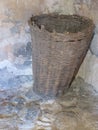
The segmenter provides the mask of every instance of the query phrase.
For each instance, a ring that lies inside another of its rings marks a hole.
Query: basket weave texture
[[[67,88],[69,88],[78,71],[81,64],[88,50],[93,33],[94,26],[93,22],[89,19],[84,17],[81,17],[83,20],[88,22],[87,26],[85,22],[84,23],[84,28],[77,31],[77,29],[73,31],[72,29],[71,32],[69,28],[69,33],[65,26],[66,31],[62,30],[58,31],[56,28],[54,31],[54,26],[52,25],[53,30],[49,30],[48,27],[50,23],[50,27],[51,26],[51,22],[47,25],[44,19],[44,24],[43,21],[39,21],[39,22],[41,26],[40,26],[35,22],[35,18],[38,23],[37,19],[43,19],[46,17],[40,16],[35,16],[37,17],[32,17],[31,26],[30,24],[32,40],[33,56],[33,63],[34,83],[34,91],[38,94],[42,96],[56,96],[64,94]],[[77,25],[79,21],[78,20],[80,16],[73,16],[75,17],[74,26],[76,26]],[[48,16],[57,18],[57,14],[56,16],[50,15]],[[64,15],[62,16],[58,16],[59,17],[69,17]],[[81,24],[80,23],[79,27],[83,25]],[[61,26],[62,28],[62,24],[61,22]],[[55,25],[58,26],[58,25],[59,24]],[[71,17],[70,20],[71,22]],[[66,24],[66,19],[65,22]]]

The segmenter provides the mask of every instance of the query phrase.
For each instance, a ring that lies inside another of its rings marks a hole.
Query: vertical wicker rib
[[[34,91],[38,94],[44,96],[53,96],[62,95],[70,85],[73,79],[77,73],[80,66],[86,54],[89,47],[93,32],[94,26],[93,22],[91,22],[91,25],[85,29],[81,31],[74,33],[61,33],[51,32],[53,33],[48,32],[45,28],[40,29],[37,25],[31,25],[32,44],[33,52],[33,64],[34,82]]]

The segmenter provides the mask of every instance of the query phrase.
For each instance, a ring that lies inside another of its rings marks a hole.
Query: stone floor
[[[11,90],[0,90],[0,130],[98,130],[98,94],[94,89],[94,87],[84,82],[83,78],[78,77],[73,83],[72,85],[66,94],[58,99],[50,100],[45,101],[45,100],[38,96],[32,91],[31,87],[26,86],[23,88]]]

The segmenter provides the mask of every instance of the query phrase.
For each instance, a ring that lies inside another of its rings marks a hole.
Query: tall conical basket
[[[42,14],[44,15],[34,16],[32,17],[30,23],[32,41],[33,55],[33,63],[34,83],[34,88],[33,88],[36,93],[42,96],[49,96],[49,97],[53,96],[55,97],[64,94],[65,92],[70,86],[77,73],[82,62],[88,50],[93,34],[94,25],[92,21],[88,18],[82,16],[74,15],[69,15],[49,14]]]

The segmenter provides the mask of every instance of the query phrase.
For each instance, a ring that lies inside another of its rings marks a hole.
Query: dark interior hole
[[[46,14],[42,14],[44,15],[34,16],[31,18],[31,22],[34,23],[41,29],[41,25],[44,25],[45,29],[50,32],[53,32],[54,29],[57,33],[63,33],[67,32],[74,33],[81,31],[89,26],[90,26],[90,25],[92,21],[82,16],[74,15],[61,15],[51,14],[53,15],[49,14],[50,15]]]
[[[82,41],[82,39],[78,39],[77,41]]]
[[[68,40],[68,42],[75,42],[75,40]]]

